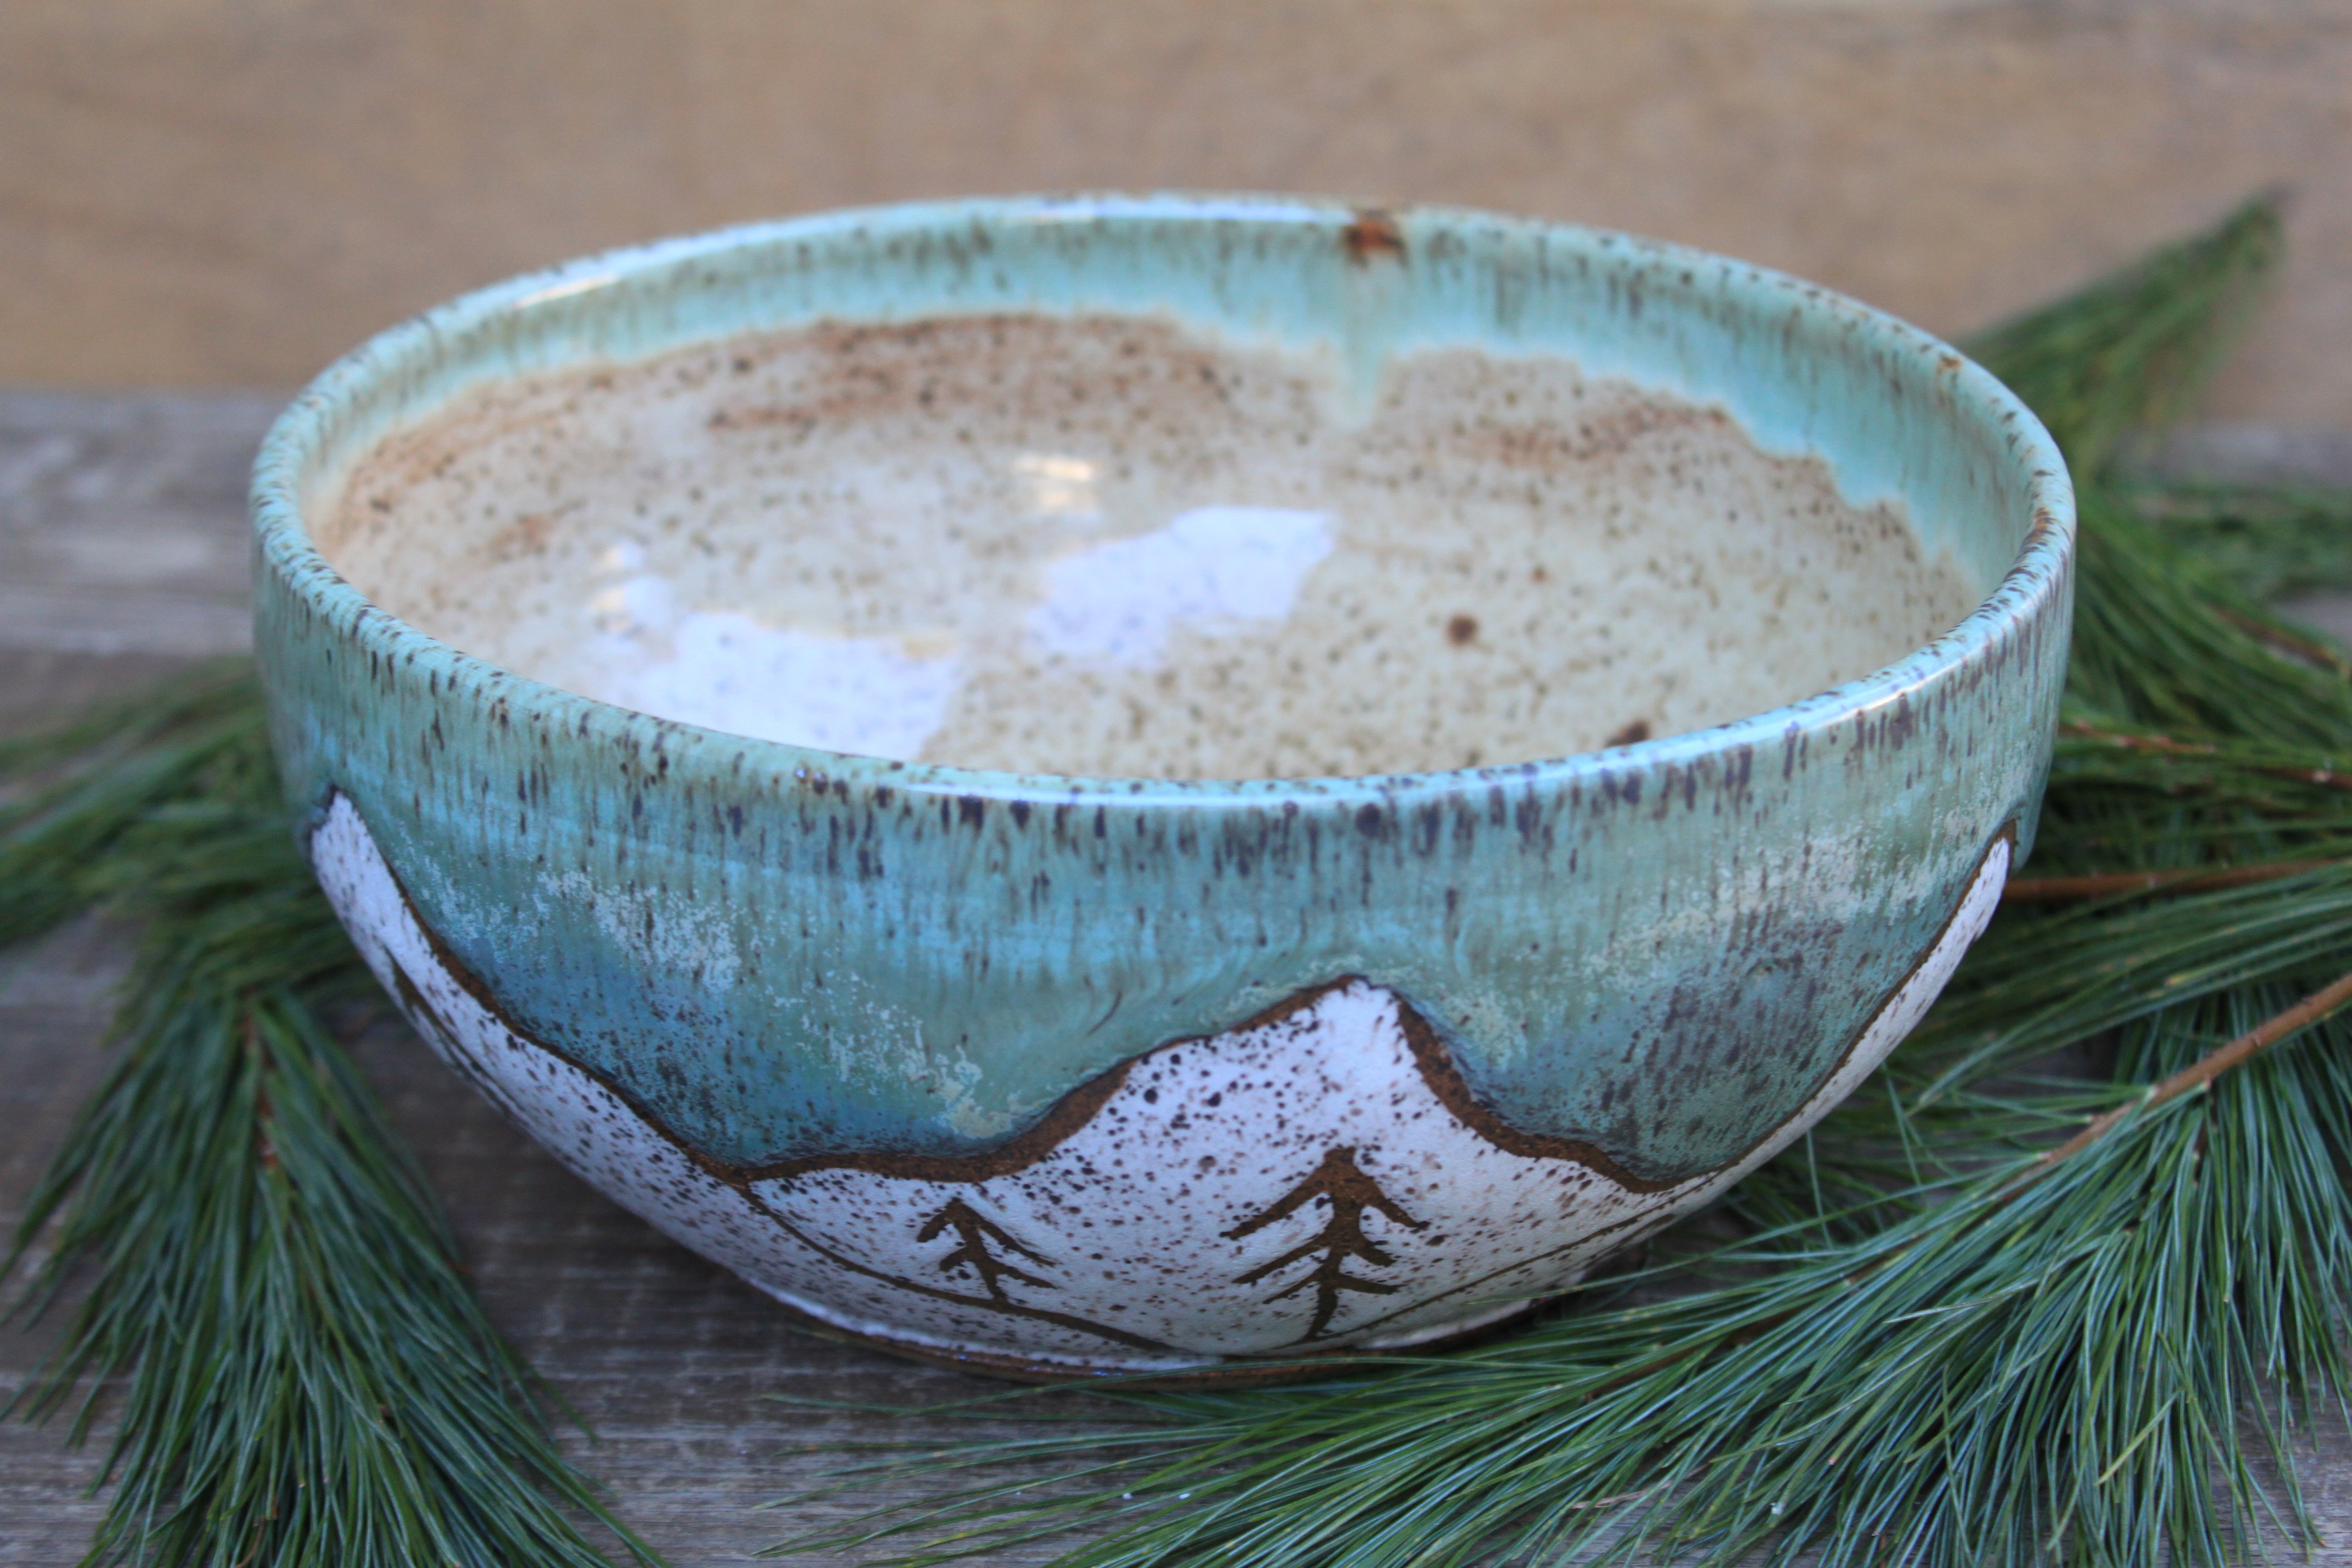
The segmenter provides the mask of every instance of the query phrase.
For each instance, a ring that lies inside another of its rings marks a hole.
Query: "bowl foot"
[[[1015,1382],[1041,1384],[1117,1382],[1133,1387],[1265,1386],[1334,1376],[1364,1361],[1463,1347],[1511,1327],[1541,1302],[1532,1300],[1507,1302],[1469,1320],[1417,1335],[1289,1355],[1171,1357],[1158,1363],[1137,1359],[1090,1361],[1074,1357],[1048,1357],[958,1346],[845,1321],[803,1300],[754,1281],[749,1281],[824,1337],[857,1344],[902,1359]]]

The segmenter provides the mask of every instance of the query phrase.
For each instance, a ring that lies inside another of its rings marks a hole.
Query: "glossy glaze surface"
[[[1958,624],[1981,595],[1946,552],[1929,561],[1895,500],[1850,504],[1821,458],[1764,454],[1723,410],[1581,374],[1573,360],[1425,349],[1391,359],[1366,400],[1350,396],[1332,355],[1244,345],[1155,318],[995,316],[772,334],[478,390],[360,456],[341,491],[321,500],[321,548],[344,577],[410,624],[501,667],[640,711],[756,737],[895,759],[1032,772],[1176,778],[1306,777],[1447,769],[1551,758],[1731,721],[1869,673]]]
[[[351,906],[362,943],[389,944],[406,918],[521,1058],[528,1126],[583,1081],[609,1094],[585,1114],[633,1149],[654,1138],[698,1172],[978,1170],[1076,1119],[1093,1086],[1176,1042],[1234,1038],[1357,980],[1421,1023],[1457,1074],[1469,1120],[1632,1194],[1716,1181],[1802,1125],[1898,1034],[1876,1021],[1909,1017],[1997,844],[2029,851],[2066,658],[2073,536],[2070,492],[2047,436],[1990,377],[1926,335],[1787,278],[1624,237],[1454,212],[1370,214],[1307,203],[1156,198],[961,204],[824,216],[600,258],[475,295],[383,337],[330,372],[280,421],[257,469],[258,640],[289,795],[318,825],[343,800],[399,896]],[[1455,771],[1232,783],[1025,773],[844,755],[667,721],[572,694],[463,653],[374,605],[320,557],[310,527],[361,453],[469,393],[584,364],[617,364],[821,321],[874,324],[1038,312],[1152,317],[1332,362],[1342,395],[1372,395],[1399,357],[1432,352],[1574,359],[1586,375],[1723,411],[1769,455],[1824,463],[1851,506],[1900,505],[1929,562],[1947,556],[1988,596],[1951,631],[1844,685],[1727,724],[1563,759]],[[942,1334],[863,1301],[866,1277],[843,1262],[799,1290],[881,1336],[949,1353],[1034,1361],[1065,1354],[996,1310]],[[1328,1194],[1301,1203],[1363,1232],[1265,1278],[1235,1335],[1304,1269],[1381,1268],[1379,1212]],[[751,1241],[666,1204],[656,1169],[581,1154],[599,1183],[718,1257]],[[1349,1143],[1326,1127],[1247,1201],[1273,1208]],[[922,1262],[967,1297],[1009,1278],[957,1242]],[[1005,1236],[1066,1263],[972,1179],[965,1206]],[[1594,1216],[1569,1203],[1528,1257],[1566,1246]],[[1202,1249],[1202,1289],[1230,1258]]]

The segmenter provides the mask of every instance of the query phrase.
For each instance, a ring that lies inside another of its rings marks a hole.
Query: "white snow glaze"
[[[1136,1370],[1198,1366],[1226,1357],[1410,1345],[1490,1322],[1573,1280],[1600,1258],[1706,1201],[1777,1152],[1853,1089],[1913,1027],[1992,914],[2011,861],[2008,838],[1995,840],[1944,932],[1797,1115],[1733,1166],[1659,1188],[1621,1180],[1552,1142],[1512,1133],[1472,1102],[1437,1047],[1386,987],[1350,979],[1306,996],[1281,1015],[1152,1051],[1071,1094],[1045,1122],[995,1154],[933,1160],[849,1157],[743,1173],[692,1155],[610,1085],[509,1027],[486,991],[426,932],[351,801],[338,795],[312,836],[310,851],[326,893],[372,968],[438,1053],[578,1174],[659,1228],[801,1310],[847,1330],[925,1351],[1011,1358],[1048,1367]]]

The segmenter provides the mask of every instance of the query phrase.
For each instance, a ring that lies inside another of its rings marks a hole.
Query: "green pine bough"
[[[32,1195],[5,1267],[17,1271],[38,1241],[48,1247],[12,1308],[20,1320],[59,1307],[69,1312],[58,1348],[13,1404],[37,1419],[72,1406],[71,1436],[84,1436],[101,1380],[127,1383],[104,1474],[116,1483],[89,1561],[164,1565],[588,1565],[603,1563],[574,1521],[595,1518],[650,1561],[552,1445],[530,1373],[495,1334],[461,1273],[436,1202],[326,1020],[372,1001],[373,984],[316,888],[289,832],[250,670],[210,668],[52,735],[0,748],[0,942],[21,942],[92,907],[137,921],[143,932],[115,1022],[121,1056]]]
[[[2259,199],[2216,228],[1978,340],[1972,350],[2042,415],[2074,466],[2084,513],[2076,646],[2036,861],[1927,1023],[1860,1092],[1640,1272],[1600,1281],[1512,1337],[1436,1357],[1363,1360],[1301,1386],[1209,1393],[1096,1386],[1081,1406],[1042,1393],[928,1415],[987,1416],[985,1442],[880,1445],[845,1456],[833,1492],[922,1479],[925,1497],[784,1544],[924,1564],[1061,1546],[1068,1567],[1416,1568],[1604,1557],[1849,1564],[2224,1564],[2311,1537],[2293,1444],[2352,1387],[2352,1026],[2337,1018],[2352,966],[2352,663],[2266,604],[2283,587],[2352,584],[2352,496],[2134,479],[2116,459],[2124,440],[2182,413],[2279,248],[2276,205]],[[288,834],[249,671],[206,669],[52,734],[0,745],[0,943],[21,942],[94,908],[143,931],[115,1029],[121,1056],[31,1199],[9,1258],[17,1317],[64,1314],[58,1346],[15,1406],[84,1435],[101,1383],[123,1387],[94,1563],[515,1568],[604,1563],[588,1528],[655,1562],[554,1446],[545,1392],[487,1324],[436,1206],[336,1033],[376,1002]]]

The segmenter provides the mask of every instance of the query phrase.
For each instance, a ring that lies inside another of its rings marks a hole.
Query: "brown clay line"
[[[1473,1281],[1466,1282],[1423,1300],[1418,1300],[1391,1314],[1351,1326],[1346,1332],[1359,1335],[1403,1312],[1422,1310],[1431,1303],[1480,1286],[1490,1280],[1582,1247],[1620,1230],[1635,1229],[1636,1237],[1627,1238],[1628,1242],[1644,1233],[1641,1227],[1660,1226],[1674,1217],[1671,1202],[1663,1207],[1627,1216],[1586,1237],[1528,1259],[1495,1269]],[[1854,1033],[1837,1059],[1807,1096],[1806,1103],[1841,1069],[1877,1020],[1939,946],[1966,903],[1967,892],[1965,887],[1961,897],[1902,979],[1885,993],[1871,1016]],[[1630,1190],[1645,1193],[1655,1192],[1678,1185],[1703,1182],[1752,1154],[1758,1145],[1750,1145],[1749,1149],[1711,1170],[1682,1178],[1678,1181],[1633,1185]],[[1670,1352],[1656,1364],[1664,1364],[1688,1355],[1743,1342],[1771,1328],[1777,1320],[1748,1327],[1727,1339],[1686,1351]],[[1458,1087],[1460,1080],[1444,1047],[1431,1036],[1432,1056],[1424,1060],[1424,1074],[1430,1078],[1433,1089],[1439,1089],[1439,1072],[1454,1073],[1454,1081]],[[2005,825],[1988,845],[1968,886],[1973,887],[1976,875],[1980,875],[1995,844],[2006,841],[2014,848],[2017,826],[2013,821]],[[1408,1021],[1408,1038],[1413,1041],[1417,1055],[1420,1050],[1420,1039],[1412,1032],[1411,1025],[1419,1025],[1425,1031],[1427,1026],[1409,1009],[1401,1009],[1402,1016]],[[1603,1392],[1637,1374],[1647,1366],[1616,1375],[1594,1392]],[[1777,1127],[1759,1141],[1759,1144],[1779,1131]],[[1509,1152],[1520,1152],[1505,1144]],[[1459,1090],[1467,1099],[1466,1089]],[[1441,1100],[1447,1097],[1440,1090]]]
[[[1206,1042],[1208,1036],[1183,1037],[1113,1066],[1063,1096],[1041,1121],[997,1149],[959,1155],[924,1155],[882,1151],[794,1157],[747,1166],[719,1160],[688,1142],[612,1076],[575,1059],[520,1028],[487,984],[449,948],[421,913],[401,879],[386,865],[405,908],[445,972],[509,1033],[582,1072],[614,1094],[694,1163],[728,1184],[747,1192],[751,1182],[785,1180],[819,1171],[854,1170],[902,1179],[975,1183],[1015,1173],[1041,1161],[1088,1122],[1145,1058]],[[1640,1177],[1588,1140],[1523,1132],[1490,1110],[1472,1093],[1450,1050],[1427,1021],[1402,996],[1395,997],[1399,1024],[1427,1088],[1461,1122],[1500,1149],[1523,1158],[1571,1161],[1634,1194],[1660,1193],[1708,1172],[1659,1181]],[[1364,978],[1349,975],[1302,989],[1223,1032],[1236,1033],[1269,1026],[1312,1006],[1325,995]],[[1941,942],[1961,906],[1958,901],[1919,955],[1852,1037],[1820,1081],[1833,1078],[1885,1009]],[[1991,843],[2016,840],[2014,822],[1997,832]],[[1713,1167],[1718,1171],[1745,1158],[1754,1146]],[[1989,842],[1977,869],[1992,850]]]
[[[1496,1147],[1520,1158],[1567,1161],[1580,1164],[1628,1192],[1653,1194],[1675,1184],[1674,1181],[1654,1181],[1639,1176],[1587,1140],[1523,1132],[1486,1108],[1471,1091],[1446,1046],[1419,1012],[1399,996],[1395,998],[1398,1023],[1426,1086],[1452,1116]]]
[[[814,1253],[842,1268],[914,1293],[968,1307],[1042,1321],[1141,1350],[1168,1351],[1175,1348],[1125,1331],[1064,1313],[993,1298],[971,1297],[887,1273],[849,1258],[805,1234],[762,1198],[741,1172],[697,1149],[614,1081],[520,1032],[502,1013],[491,1011],[492,1019],[514,1039],[583,1074],[605,1090],[717,1184],[735,1192],[751,1209]],[[405,1000],[411,994],[427,1019],[439,1028],[462,1074],[518,1125],[529,1125],[520,1110],[429,1005],[394,959],[394,964]],[[457,965],[456,955],[437,951],[437,940],[411,906],[409,912],[429,942],[436,942],[436,957]],[[462,985],[471,973],[458,965],[451,978]]]
[[[489,988],[425,920],[402,879],[386,865],[406,912],[444,972],[514,1038],[577,1070],[613,1095],[650,1130],[800,1243],[843,1268],[896,1287],[953,1303],[1027,1317],[1147,1350],[1173,1349],[1139,1335],[1050,1310],[946,1291],[861,1265],[807,1237],[758,1195],[752,1184],[839,1168],[929,1181],[980,1181],[1017,1172],[1041,1160],[1093,1118],[1143,1058],[1201,1043],[1208,1037],[1186,1037],[1116,1065],[1066,1095],[1041,1121],[999,1149],[961,1156],[915,1156],[885,1152],[798,1158],[748,1168],[721,1161],[692,1145],[615,1079],[521,1030]],[[1587,1141],[1524,1133],[1488,1110],[1472,1093],[1447,1047],[1424,1018],[1402,996],[1395,998],[1399,1022],[1427,1088],[1463,1123],[1504,1151],[1522,1157],[1572,1161],[1633,1194],[1656,1194],[1712,1174],[1713,1171],[1658,1182],[1640,1178]],[[1820,1081],[1828,1082],[1940,942],[1965,902],[1965,890],[1927,945],[1848,1042]],[[1304,989],[1231,1028],[1236,1032],[1276,1023],[1360,978],[1350,975]],[[1627,1217],[1551,1253],[1572,1250],[1612,1232],[1662,1217],[1654,1212]],[[1438,1294],[1437,1300],[1538,1261],[1522,1260]],[[1996,842],[2015,842],[2015,824],[2005,824],[1979,858],[1978,875]],[[1348,1331],[1357,1334],[1406,1310],[1422,1310],[1425,1300]],[[1752,1153],[1752,1147],[1713,1169],[1718,1171]]]
[[[909,1291],[955,1304],[1020,1317],[1033,1319],[1102,1338],[1137,1349],[1172,1352],[1177,1348],[1109,1325],[1097,1323],[1074,1315],[991,1298],[971,1297],[898,1277],[859,1263],[808,1236],[747,1186],[738,1190],[750,1205],[758,1213],[814,1253],[845,1269]]]
[[[1148,1058],[1208,1042],[1215,1036],[1199,1035],[1170,1040],[1109,1068],[1065,1094],[1040,1121],[1012,1140],[994,1148],[966,1154],[929,1155],[879,1152],[801,1156],[740,1168],[741,1178],[751,1181],[787,1180],[802,1174],[835,1170],[853,1170],[898,1178],[939,1182],[980,1182],[1016,1173],[1034,1164],[1087,1125],[1121,1087],[1133,1069]],[[1237,1033],[1267,1026],[1312,1006],[1325,995],[1356,982],[1356,976],[1343,976],[1295,993],[1220,1033]]]
[[[2000,896],[2004,904],[2059,904],[2137,893],[2186,894],[2249,886],[2351,864],[2338,859],[2311,859],[2272,862],[2209,871],[2193,869],[2102,873],[2011,879]]]

